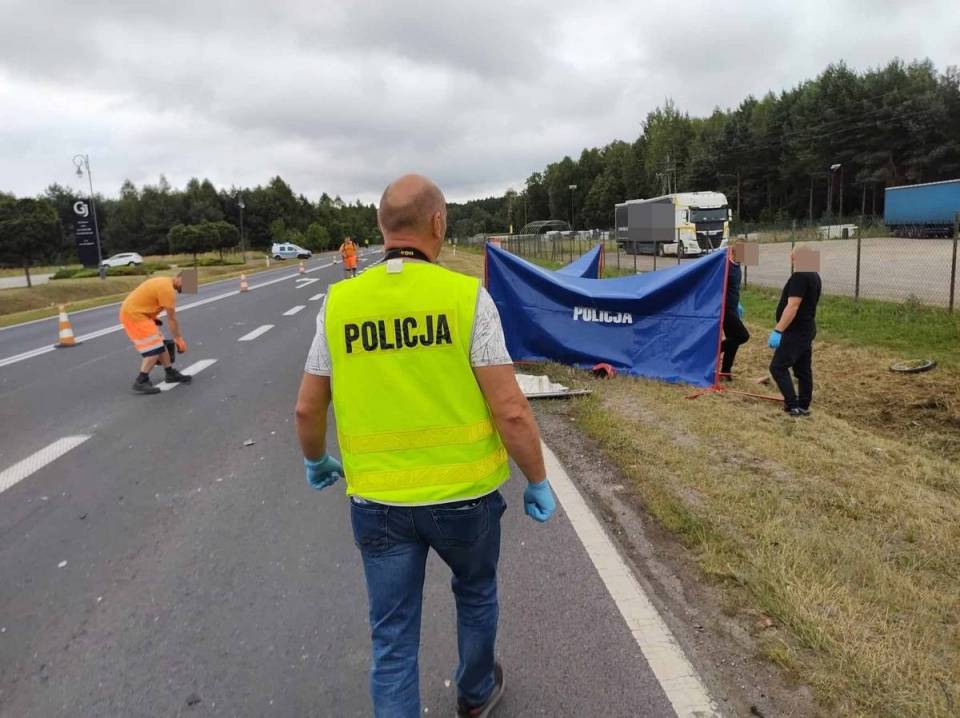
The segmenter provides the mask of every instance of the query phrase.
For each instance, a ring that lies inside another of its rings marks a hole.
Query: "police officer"
[[[440,189],[426,177],[408,174],[388,185],[380,201],[377,219],[385,241],[385,259],[355,280],[332,285],[320,313],[298,398],[296,420],[309,485],[321,490],[345,475],[355,541],[364,563],[373,647],[370,688],[376,716],[399,718],[420,716],[418,657],[424,570],[431,547],[452,570],[457,614],[459,665],[456,671],[457,715],[472,718],[488,716],[504,692],[503,670],[494,658],[498,611],[496,574],[500,547],[500,519],[507,506],[497,488],[509,478],[508,453],[528,480],[524,495],[525,513],[537,521],[547,521],[556,507],[547,481],[537,425],[531,410],[516,382],[496,306],[477,280],[435,265],[446,231],[446,204]],[[326,445],[326,415],[332,397],[342,463],[330,455]]]

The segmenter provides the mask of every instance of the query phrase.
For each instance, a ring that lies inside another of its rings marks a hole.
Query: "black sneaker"
[[[192,380],[192,376],[182,374],[176,369],[171,367],[165,370],[165,381],[172,383],[190,383]]]
[[[161,392],[161,389],[155,386],[148,379],[142,383],[136,379],[132,387],[132,388],[135,393],[148,394],[156,394]]]
[[[807,409],[803,409],[799,407],[794,407],[787,411],[788,415],[792,417],[805,417],[810,415],[810,411]]]
[[[462,698],[458,699],[457,718],[488,718],[502,697],[504,692],[504,680],[502,666],[497,662],[494,667],[495,686],[492,693],[485,703],[479,706],[470,707],[466,705]]]
[[[802,407],[798,407],[799,414],[802,416],[811,416],[811,412],[809,408]]]

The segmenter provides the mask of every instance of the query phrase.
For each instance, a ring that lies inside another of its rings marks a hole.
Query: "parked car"
[[[102,259],[102,266],[109,267],[138,266],[143,263],[143,257],[137,253],[130,252],[116,254],[106,259]]]
[[[280,260],[291,259],[308,259],[312,257],[312,252],[296,245],[287,243],[273,243],[271,253],[274,259]]]

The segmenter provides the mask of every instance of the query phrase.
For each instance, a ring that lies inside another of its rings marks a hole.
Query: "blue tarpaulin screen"
[[[598,245],[584,254],[576,260],[565,266],[557,270],[557,273],[568,276],[587,278],[601,278],[602,256],[602,245]]]
[[[501,315],[510,356],[516,361],[552,361],[586,368],[605,361],[621,372],[672,382],[682,382],[700,386],[712,386],[715,382],[727,267],[726,252],[718,251],[692,262],[651,273],[607,279],[593,279],[571,276],[543,269],[488,243],[486,250],[486,283]]]

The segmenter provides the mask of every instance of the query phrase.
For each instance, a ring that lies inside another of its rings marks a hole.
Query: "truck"
[[[627,253],[683,256],[700,256],[727,245],[729,238],[731,214],[725,194],[717,192],[685,192],[644,199],[629,200],[615,205],[615,227],[616,241]]]
[[[949,237],[953,235],[957,213],[960,213],[960,179],[950,180],[885,188],[884,221],[891,235],[905,237]]]

